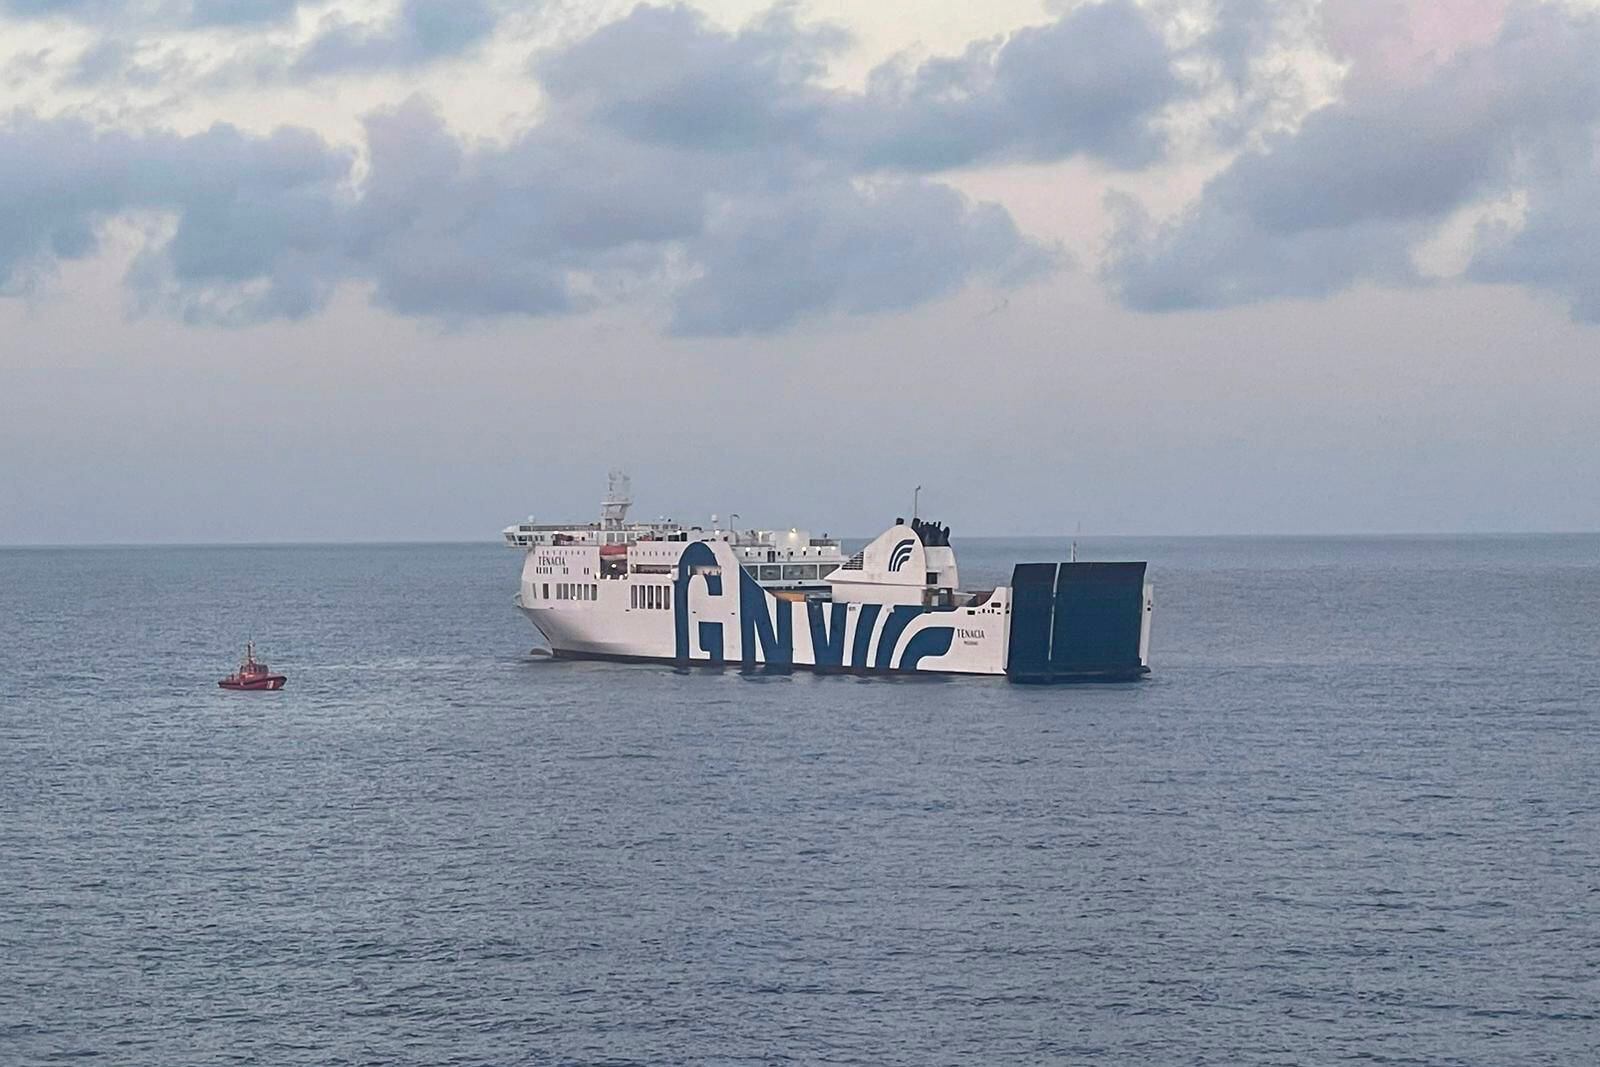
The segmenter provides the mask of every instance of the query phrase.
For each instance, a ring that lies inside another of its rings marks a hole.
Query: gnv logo
[[[899,572],[911,559],[915,542],[911,539],[904,539],[896,544],[890,556],[889,572]]]

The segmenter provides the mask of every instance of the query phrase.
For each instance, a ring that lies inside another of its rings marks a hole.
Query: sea
[[[1043,688],[990,679],[866,678],[555,661],[529,654],[537,635],[512,606],[520,559],[498,544],[0,549],[0,1065],[669,1064],[1587,1065],[1600,1062],[1600,535],[1439,537],[1083,539],[1080,559],[1149,559],[1156,600],[1151,677],[1139,683]],[[1068,539],[964,540],[955,541],[968,586],[1005,581],[1012,562],[1066,559]],[[248,638],[290,681],[279,694],[219,691]]]

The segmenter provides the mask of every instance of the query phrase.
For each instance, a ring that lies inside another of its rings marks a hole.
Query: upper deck
[[[719,542],[727,545],[745,570],[764,586],[775,589],[826,588],[825,578],[847,562],[839,540],[795,527],[787,530],[722,528],[714,515],[710,527],[687,526],[665,517],[652,521],[628,521],[628,478],[613,471],[600,521],[585,523],[542,523],[531,519],[505,528],[502,534],[509,546],[527,551],[543,548],[592,547],[600,549],[600,575],[614,578],[630,570],[636,573],[664,572],[689,542]]]

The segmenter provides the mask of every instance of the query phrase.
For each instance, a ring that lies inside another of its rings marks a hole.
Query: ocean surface
[[[1003,681],[754,675],[533,659],[534,632],[510,605],[520,560],[500,545],[0,549],[0,1064],[385,1064],[1595,1064],[1600,1056],[1600,536],[1525,537],[1084,541],[1083,558],[1149,558],[1157,593],[1152,677],[1141,683],[1071,688],[1012,687]],[[1003,580],[1012,561],[1064,559],[1064,541],[975,541],[955,539],[969,586]],[[219,691],[248,636],[290,683],[276,695]]]

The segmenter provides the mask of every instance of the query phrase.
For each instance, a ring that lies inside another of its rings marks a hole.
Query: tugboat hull
[[[230,679],[223,680],[218,683],[220,688],[231,690],[256,691],[269,691],[282,689],[286,682],[286,676],[270,676],[265,678],[252,679],[241,681]]]

